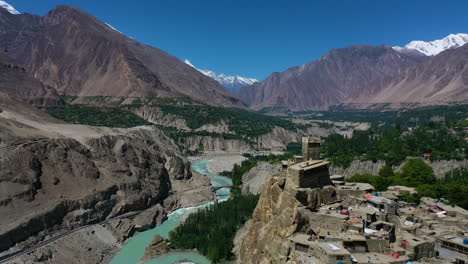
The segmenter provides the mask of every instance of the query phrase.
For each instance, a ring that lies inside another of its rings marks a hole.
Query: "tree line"
[[[447,173],[443,179],[437,179],[432,168],[421,159],[409,159],[404,164],[400,172],[394,172],[389,165],[384,166],[377,175],[367,174],[356,174],[347,180],[351,182],[362,182],[372,184],[377,191],[385,191],[389,186],[396,185],[401,185],[409,187],[414,187],[417,192],[416,196],[407,194],[402,198],[407,202],[418,203],[422,197],[429,197],[437,199],[443,198],[449,201],[449,204],[457,205],[468,210],[468,169],[461,168],[453,170]]]

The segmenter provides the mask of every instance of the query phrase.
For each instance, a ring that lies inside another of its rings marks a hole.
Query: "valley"
[[[385,25],[373,18],[364,24],[376,26],[371,30],[356,22],[350,13],[365,17],[366,8],[320,7],[329,3],[299,3],[280,7],[270,2],[268,8],[249,3],[235,16],[229,12],[239,4],[220,10],[226,3],[182,3],[147,1],[136,4],[80,2],[73,6],[52,3],[18,3],[19,8],[0,0],[0,216],[0,263],[19,264],[235,264],[329,264],[411,264],[468,264],[468,35],[435,30],[458,29],[451,18],[416,30],[411,23]],[[423,7],[404,3],[414,16],[421,16]],[[330,14],[334,23],[314,23],[324,14]],[[391,14],[393,7],[372,3],[369,7],[380,6]],[[394,32],[378,28],[394,26]],[[422,35],[431,40],[412,40]],[[329,11],[341,9],[342,15]],[[184,58],[193,58],[197,66]]]

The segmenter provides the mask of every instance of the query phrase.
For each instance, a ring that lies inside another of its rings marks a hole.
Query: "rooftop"
[[[339,189],[346,190],[359,190],[370,191],[374,190],[374,188],[371,184],[365,183],[354,183],[347,182],[344,184],[346,185],[338,186]]]
[[[341,242],[319,242],[318,244],[320,248],[328,254],[326,255],[349,255],[350,253],[343,247]]]
[[[366,196],[367,200],[373,203],[380,204],[394,204],[395,202],[391,200],[385,198],[381,196]]]
[[[440,240],[441,240],[449,242],[460,245],[466,247],[468,247],[468,245],[463,244],[463,242],[464,238],[458,236],[452,235],[444,235],[437,238]]]
[[[295,164],[290,166],[291,169],[296,170],[308,170],[320,167],[329,165],[330,163],[330,162],[322,160],[308,160],[310,161],[306,161]]]
[[[359,263],[367,263],[382,264],[386,264],[396,262],[400,263],[409,260],[408,256],[402,256],[394,257],[389,255],[378,253],[359,253],[355,254],[352,254],[352,259],[354,259]]]

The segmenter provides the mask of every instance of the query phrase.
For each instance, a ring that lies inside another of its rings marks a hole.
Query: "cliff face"
[[[260,194],[262,191],[265,184],[269,179],[274,177],[281,176],[282,172],[282,165],[279,163],[259,162],[257,165],[242,176],[242,195],[253,194]]]
[[[144,210],[165,200],[170,194],[173,183],[191,179],[190,162],[180,154],[176,145],[158,130],[154,128],[113,129],[63,124],[48,117],[32,108],[25,106],[21,109],[22,104],[2,97],[0,104],[2,110],[0,114],[0,214],[4,216],[0,221],[0,250],[4,250],[35,235],[39,240],[52,231],[95,223],[127,213]]]
[[[264,186],[258,203],[251,220],[246,223],[242,236],[242,241],[237,249],[238,263],[249,264],[292,263],[288,262],[290,259],[291,245],[289,238],[295,233],[302,230],[307,224],[308,219],[305,215],[307,210],[314,210],[322,204],[326,204],[334,201],[336,196],[335,189],[330,186],[319,189],[309,189],[299,190],[289,187],[286,183],[286,178],[284,176],[271,178]]]

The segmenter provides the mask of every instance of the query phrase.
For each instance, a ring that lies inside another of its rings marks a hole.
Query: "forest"
[[[300,116],[306,119],[319,120],[339,121],[360,122],[367,122],[371,124],[373,129],[382,128],[388,129],[394,127],[399,127],[403,129],[424,125],[426,125],[435,120],[434,117],[448,123],[455,123],[460,120],[467,118],[468,109],[468,105],[436,106],[427,106],[418,108],[397,110],[393,109],[386,109],[384,104],[382,109],[370,110],[362,110],[346,109],[340,106],[330,107],[329,111],[311,111],[290,113],[290,116]]]
[[[165,133],[177,142],[181,139],[191,136],[210,136],[221,137],[225,139],[238,139],[246,142],[249,144],[255,144],[255,139],[262,135],[272,132],[273,128],[276,126],[289,130],[305,129],[308,125],[300,125],[296,124],[285,118],[264,115],[259,113],[237,108],[233,108],[217,107],[198,102],[188,98],[177,98],[179,99],[147,97],[149,98],[133,98],[98,96],[94,96],[80,97],[80,104],[75,104],[78,96],[62,95],[59,97],[65,102],[65,106],[50,107],[45,109],[48,113],[57,118],[70,123],[98,126],[121,127],[129,127],[150,124],[131,112],[133,110],[144,106],[153,107],[157,107],[166,114],[176,115],[185,120],[186,124],[192,131],[184,131],[171,127],[167,127],[159,126]],[[204,125],[211,124],[218,124],[224,121],[229,127],[229,133],[217,133],[202,131],[194,131]],[[131,100],[132,102],[128,104],[121,104],[126,100]],[[321,123],[322,126],[327,126],[327,123]]]
[[[127,128],[144,125],[152,125],[152,124],[128,110],[114,107],[102,107],[82,105],[75,105],[74,104],[56,107],[49,107],[45,109],[48,114],[56,118],[72,124],[80,124],[94,126],[116,127],[121,128]]]
[[[432,124],[415,128],[410,131],[399,128],[395,128],[388,130],[383,130],[355,131],[352,137],[348,138],[338,134],[333,134],[325,138],[322,150],[324,157],[332,161],[334,164],[347,167],[354,160],[370,160],[372,161],[383,160],[390,165],[399,165],[408,157],[420,157],[427,152],[432,160],[446,160],[453,159],[460,160],[468,157],[468,143],[465,139],[466,133],[462,131],[458,132],[449,128],[443,123],[432,123]]]
[[[258,196],[252,195],[246,196],[236,196],[224,202],[217,202],[213,205],[199,210],[188,217],[186,221],[171,232],[169,240],[172,246],[179,249],[196,249],[214,262],[218,263],[233,259],[232,251],[234,238],[237,231],[246,221],[250,219],[258,201]]]
[[[378,172],[378,175],[364,174],[357,174],[349,178],[348,181],[353,182],[363,182],[371,184],[378,191],[385,191],[389,186],[396,185],[401,185],[416,188],[417,194],[404,196],[404,201],[415,203],[419,203],[420,197],[430,197],[438,199],[444,198],[449,201],[449,204],[457,205],[468,210],[468,169],[461,168],[452,170],[445,175],[444,179],[437,179],[432,168],[421,159],[408,159],[404,164],[400,172],[394,172],[390,166],[386,165]]]

